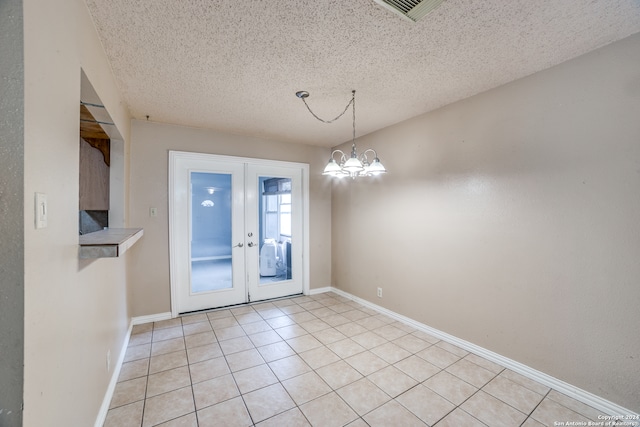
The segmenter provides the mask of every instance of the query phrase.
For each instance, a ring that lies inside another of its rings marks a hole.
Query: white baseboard
[[[129,342],[133,326],[133,322],[131,322],[125,336],[118,360],[114,365],[112,375],[95,423],[95,427],[102,427],[106,419],[109,408],[117,382],[124,359]]]
[[[335,289],[330,286],[325,286],[327,287],[310,289],[308,295],[315,295],[317,294],[329,292]]]
[[[133,317],[131,320],[132,325],[136,325],[165,320],[172,319],[172,312],[164,312],[166,313],[161,313],[150,315],[141,316]]]
[[[114,366],[112,375],[95,423],[95,427],[102,427],[106,419],[109,407],[119,376],[131,336],[133,326],[146,323],[164,320],[171,319],[172,317],[170,312],[144,316],[134,317],[132,318],[121,349],[119,358]]]
[[[322,288],[352,300],[415,328],[491,361],[575,399],[600,411],[605,414],[614,416],[623,414],[633,416],[639,415],[632,411],[612,402],[523,364],[469,342],[453,336],[377,305],[336,288]]]

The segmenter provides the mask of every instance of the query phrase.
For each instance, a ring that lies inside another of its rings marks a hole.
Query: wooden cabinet
[[[80,148],[79,208],[81,210],[109,210],[109,165],[106,163],[103,151],[93,146],[84,139],[80,138]],[[109,140],[102,140],[106,142],[106,150],[108,150]]]

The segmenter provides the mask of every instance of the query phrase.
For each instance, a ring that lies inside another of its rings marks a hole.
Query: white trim
[[[123,343],[118,360],[114,366],[113,372],[101,406],[96,419],[95,427],[102,427],[106,419],[109,408],[115,389],[128,346],[133,326],[133,320],[130,324]]]
[[[132,325],[136,325],[165,320],[172,319],[172,312],[165,312],[161,313],[150,315],[134,317],[130,320]]]
[[[172,319],[171,312],[165,312],[152,315],[140,316],[131,318],[130,324],[124,340],[120,355],[114,367],[110,382],[106,391],[102,404],[98,413],[94,427],[102,427],[106,419],[110,405],[124,360],[132,332],[133,326],[158,321]]]
[[[339,295],[352,300],[415,328],[491,361],[551,388],[609,415],[623,415],[639,416],[630,410],[610,401],[551,376],[528,366],[474,344],[451,335],[384,308],[334,287],[326,287],[312,290],[313,294],[319,293],[323,290],[334,292]]]
[[[326,286],[326,287],[310,289],[305,295],[314,295],[329,292],[330,292],[336,289],[330,286]]]
[[[303,251],[302,255],[303,269],[303,288],[302,290],[303,294],[308,295],[310,291],[310,230],[310,212],[309,207],[310,199],[309,176],[309,164],[300,164],[302,171],[302,186],[303,208]]]
[[[173,254],[175,246],[178,242],[175,236],[176,232],[174,230],[174,213],[176,208],[174,200],[174,196],[176,189],[174,184],[176,172],[176,161],[174,152],[169,150],[168,159],[169,168],[168,173],[168,194],[169,240],[170,260],[169,264],[170,292],[170,300],[171,316],[176,318],[178,311],[177,303],[178,297],[178,292],[175,284],[178,276],[176,272],[178,266],[175,255]]]

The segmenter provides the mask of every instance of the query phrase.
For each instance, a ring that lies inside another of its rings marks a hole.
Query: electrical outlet
[[[110,350],[108,350],[106,356],[107,373],[108,372],[110,372],[111,359],[111,355]]]
[[[383,288],[379,287],[377,289],[377,296],[380,298],[382,298],[382,289]]]

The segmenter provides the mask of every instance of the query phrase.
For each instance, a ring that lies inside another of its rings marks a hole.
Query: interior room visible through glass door
[[[291,253],[292,247],[292,205],[291,178],[267,177],[259,177],[259,184],[261,194],[259,207],[260,213],[259,229],[261,246],[259,260],[259,275],[260,286],[280,281],[292,279]]]
[[[231,288],[233,284],[232,253],[232,228],[231,175],[222,173],[191,172],[191,292],[196,293]]]
[[[280,162],[276,164],[248,164],[246,178],[246,231],[257,233],[256,248],[248,251],[246,259],[250,301],[254,301],[291,295],[303,292],[303,247],[304,242],[303,231],[303,191],[302,168]]]

